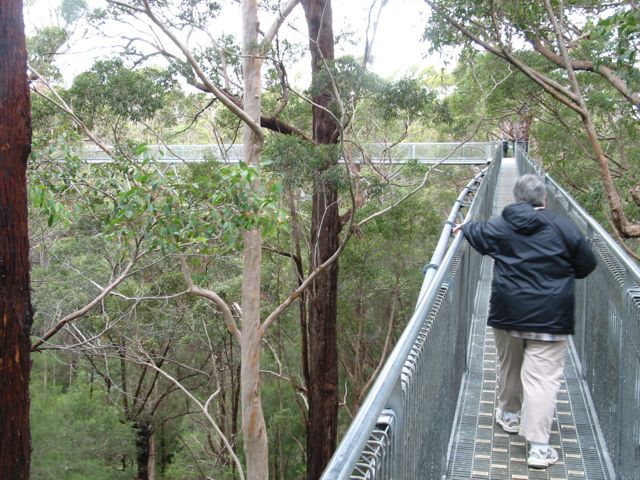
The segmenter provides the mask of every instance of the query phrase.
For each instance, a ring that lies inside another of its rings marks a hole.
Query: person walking
[[[535,174],[525,174],[517,180],[513,190],[515,202],[504,208],[501,215],[482,222],[469,222],[455,226],[452,233],[462,232],[465,238],[476,251],[495,259],[488,322],[493,329],[497,354],[497,406],[494,418],[506,433],[520,433],[529,444],[527,463],[530,467],[545,468],[559,460],[557,451],[548,444],[557,396],[563,374],[566,343],[569,336],[574,333],[575,279],[584,278],[595,269],[597,262],[587,240],[571,222],[546,210],[546,188],[543,180]]]
[[[504,138],[502,141],[502,143],[503,157],[507,157],[507,156],[509,149],[509,143],[510,143],[508,139]]]

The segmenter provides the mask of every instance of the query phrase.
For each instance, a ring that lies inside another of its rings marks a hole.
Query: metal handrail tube
[[[435,271],[440,265],[449,244],[451,233],[454,223],[460,212],[464,201],[472,190],[474,186],[478,184],[487,172],[487,167],[474,176],[465,187],[454,202],[454,206],[451,210],[449,215],[444,223],[443,229],[433,253],[430,263],[424,267],[425,278],[424,278],[420,294],[418,295],[418,304],[426,289],[435,275]]]
[[[607,247],[616,258],[628,271],[636,282],[640,284],[640,269],[634,262],[630,260],[629,256],[602,226],[575,201],[552,177],[545,173],[542,167],[533,161],[529,155],[518,145],[516,145],[516,156],[518,163],[520,174],[529,173],[536,173],[540,175],[544,174],[544,179],[547,186],[551,186],[555,192],[563,197],[563,201],[567,203],[569,211],[573,210],[587,226],[591,230],[605,243]],[[529,169],[522,163],[526,163]]]
[[[395,423],[390,448],[395,449],[396,455],[407,455],[399,445],[393,446],[403,429],[412,427],[404,422],[403,402],[408,393],[403,390],[404,377],[408,374],[407,359],[415,358],[416,343],[423,334],[426,319],[440,297],[455,258],[458,258],[462,238],[461,234],[450,241],[452,224],[459,212],[464,199],[482,177],[484,180],[469,209],[469,216],[479,209],[477,199],[483,200],[479,190],[484,190],[488,175],[482,171],[469,183],[455,202],[452,212],[443,229],[439,244],[431,262],[438,267],[428,269],[428,274],[425,278],[417,306],[406,327],[374,383],[321,478],[325,480],[343,480],[349,478],[362,454],[382,411],[393,412]],[[489,172],[495,172],[501,162],[497,161],[489,166]],[[402,473],[397,476],[390,475],[384,478],[403,478]],[[401,466],[395,465],[394,468],[400,470]]]
[[[592,411],[592,425],[603,448],[600,457],[609,470],[611,478],[640,479],[640,419],[638,415],[640,408],[640,278],[638,266],[623,250],[613,238],[548,175],[544,174],[547,190],[547,208],[572,221],[588,238],[598,261],[595,271],[576,284],[575,334],[572,341],[577,356],[581,382]],[[522,148],[516,148],[516,159],[520,173],[544,173],[541,167]],[[600,452],[593,447],[592,452]]]

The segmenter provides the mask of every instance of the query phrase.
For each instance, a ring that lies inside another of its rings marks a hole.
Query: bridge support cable
[[[441,240],[427,269],[422,290],[415,311],[321,478],[325,480],[350,479],[381,479],[440,478],[446,471],[446,457],[461,381],[467,366],[467,353],[470,321],[474,308],[476,287],[479,281],[481,257],[473,252],[460,234],[451,240],[451,228],[462,207],[481,181],[469,207],[467,218],[476,220],[487,219],[491,213],[494,192],[501,161],[501,149],[493,148],[495,156],[487,171],[477,176],[465,189],[454,205],[454,209],[444,225]]]
[[[585,279],[577,282],[576,293],[576,331],[573,342],[580,379],[585,385],[584,391],[593,411],[593,427],[607,448],[604,454],[608,456],[611,478],[640,479],[640,381],[640,268],[605,230],[561,187],[532,159],[524,149],[516,147],[516,162],[520,174],[533,173],[543,175],[547,186],[547,208],[573,221],[589,240],[598,260],[598,265],[595,271]]]

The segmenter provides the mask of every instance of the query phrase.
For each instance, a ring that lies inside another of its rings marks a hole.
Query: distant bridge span
[[[357,163],[370,162],[378,164],[389,164],[414,162],[424,164],[439,164],[478,165],[486,163],[492,159],[498,144],[489,142],[445,143],[402,143],[394,145],[382,143],[371,143],[363,145],[364,156],[359,149],[347,147],[347,153],[352,156]],[[214,144],[186,145],[149,145],[147,153],[158,162],[173,164],[202,162],[208,159],[214,159],[221,162],[236,163],[242,159],[243,144]],[[95,146],[85,146],[77,150],[78,157],[88,163],[109,163],[113,161],[105,152]]]

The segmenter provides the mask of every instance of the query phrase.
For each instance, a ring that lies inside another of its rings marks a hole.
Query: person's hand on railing
[[[454,235],[461,231],[463,226],[464,226],[464,223],[460,223],[460,224],[455,225],[452,229],[451,233]]]

